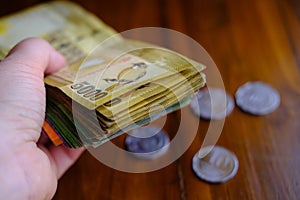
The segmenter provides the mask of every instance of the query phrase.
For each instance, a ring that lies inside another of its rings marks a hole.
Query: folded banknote
[[[96,17],[75,4],[67,2],[53,2],[42,4],[26,10],[0,19],[0,57],[4,57],[15,44],[25,38],[35,36],[43,38],[66,57],[68,65],[60,71],[45,77],[47,100],[46,105],[46,117],[43,128],[43,132],[48,135],[54,144],[58,145],[63,143],[69,147],[76,148],[84,145],[96,147],[121,134],[143,125],[188,105],[194,93],[205,85],[205,76],[202,72],[205,66],[178,53],[156,45],[129,39],[123,37]]]

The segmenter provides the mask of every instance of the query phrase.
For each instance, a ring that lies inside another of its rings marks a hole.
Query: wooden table
[[[181,32],[193,38],[207,50],[219,68],[227,92],[233,96],[239,86],[248,81],[260,80],[271,85],[279,91],[281,96],[281,106],[274,112],[264,116],[253,116],[245,113],[236,107],[230,116],[226,118],[225,125],[217,144],[234,152],[239,160],[239,169],[234,179],[222,184],[212,184],[199,180],[191,170],[191,160],[201,145],[205,128],[200,127],[194,141],[185,153],[173,163],[159,170],[153,172],[137,174],[121,172],[106,166],[94,158],[89,152],[85,152],[75,165],[59,181],[58,189],[54,199],[173,199],[300,199],[300,111],[300,11],[300,4],[298,0],[245,0],[241,1],[229,0],[152,0],[148,1],[138,0],[133,1],[125,0],[94,1],[90,0],[75,0],[83,7],[96,15],[119,32],[138,27],[152,26],[170,28]],[[38,2],[34,0],[22,1],[13,0],[6,3],[1,3],[0,15],[7,14]],[[173,125],[178,123],[178,113],[174,113],[168,116],[167,130],[172,131]],[[115,144],[122,144],[124,137],[114,139]],[[201,121],[202,126],[206,128],[210,121]]]

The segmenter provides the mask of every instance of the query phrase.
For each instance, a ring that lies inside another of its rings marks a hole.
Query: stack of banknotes
[[[46,116],[43,130],[56,145],[63,143],[69,147],[76,148],[84,145],[96,147],[113,138],[123,133],[150,122],[162,116],[188,105],[194,93],[205,84],[205,75],[201,72],[205,67],[201,64],[170,50],[142,42],[123,38],[112,29],[94,16],[73,3],[63,2],[52,2],[37,6],[21,12],[0,19],[0,57],[4,57],[11,48],[18,42],[27,37],[36,36],[43,38],[66,57],[68,66],[53,74],[45,77],[47,99]]]

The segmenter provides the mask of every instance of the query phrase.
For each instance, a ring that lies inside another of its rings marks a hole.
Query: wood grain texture
[[[198,179],[191,170],[191,159],[200,147],[209,122],[202,121],[197,134],[190,148],[176,161],[164,168],[154,172],[139,174],[126,173],[115,170],[99,162],[86,151],[77,163],[59,180],[58,189],[54,199],[111,199],[115,200],[154,199],[209,199],[300,199],[300,122],[300,72],[300,3],[296,0],[245,0],[241,1],[231,0],[152,0],[148,1],[138,0],[108,0],[76,0],[77,3],[96,15],[119,32],[138,27],[155,26],[173,29],[181,32],[193,38],[207,50],[217,65],[222,76],[227,92],[233,95],[239,86],[248,81],[260,80],[270,84],[280,92],[281,98],[281,106],[274,112],[265,116],[255,116],[249,115],[236,108],[231,115],[227,117],[221,136],[217,144],[229,149],[237,155],[240,165],[237,175],[231,180],[222,184],[209,184]],[[1,2],[0,14],[3,15],[38,2],[39,1],[14,1],[13,5]],[[166,129],[172,132],[173,124],[178,123],[179,113],[172,113],[168,118]],[[114,138],[114,143],[122,146],[124,137]]]

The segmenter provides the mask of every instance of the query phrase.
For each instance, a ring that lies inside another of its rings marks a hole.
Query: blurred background
[[[85,152],[75,165],[60,179],[57,192],[54,199],[170,199],[294,199],[300,198],[300,153],[300,86],[300,1],[296,0],[181,0],[151,0],[147,1],[139,0],[76,0],[75,2],[94,14],[118,32],[140,27],[147,27],[151,26],[167,28],[181,32],[192,38],[205,48],[215,62],[222,76],[226,91],[233,96],[239,86],[246,82],[259,80],[269,84],[278,90],[281,96],[281,106],[274,112],[265,116],[254,116],[244,113],[236,107],[232,113],[226,118],[225,125],[217,144],[222,146],[234,152],[239,160],[239,169],[236,176],[228,182],[220,184],[212,184],[199,180],[192,171],[191,164],[192,157],[199,149],[210,121],[201,120],[197,135],[189,149],[176,161],[164,168],[153,172],[138,174],[121,172],[106,166],[94,158],[89,152]],[[4,16],[31,6],[48,1],[28,0],[12,0],[0,2],[0,15]],[[169,114],[165,128],[169,134],[174,133],[180,112]],[[123,146],[124,135],[113,140],[116,145]]]

